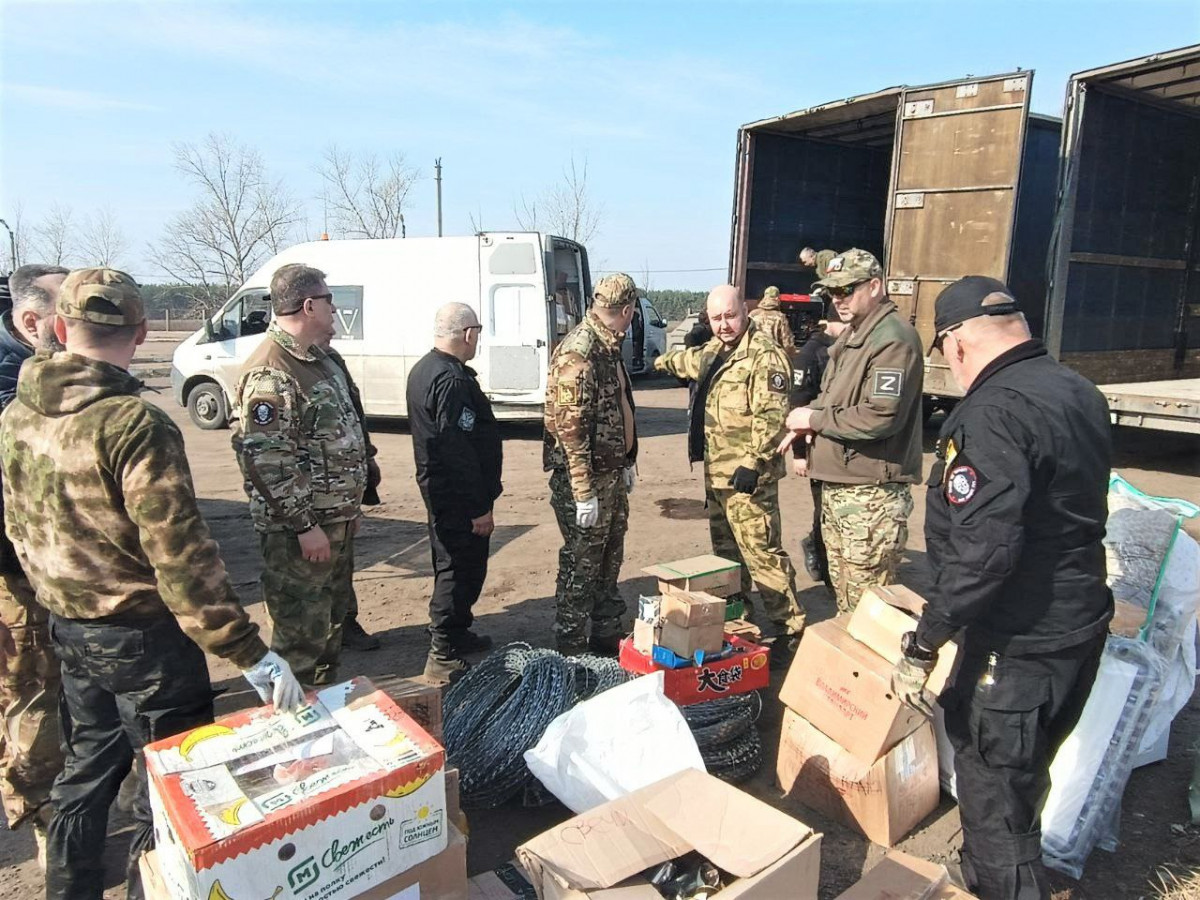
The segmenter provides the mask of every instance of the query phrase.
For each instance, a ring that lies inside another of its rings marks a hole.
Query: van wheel
[[[215,383],[207,382],[196,386],[189,394],[187,404],[189,415],[193,423],[203,430],[216,430],[224,428],[228,425],[228,409],[223,389]]]

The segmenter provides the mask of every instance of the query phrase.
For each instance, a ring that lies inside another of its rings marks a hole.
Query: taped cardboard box
[[[442,686],[393,675],[385,675],[374,678],[375,686],[385,692],[398,706],[436,741],[441,744],[443,740],[443,725]]]
[[[448,840],[446,848],[439,854],[355,897],[354,900],[468,900],[468,884],[466,862],[467,839],[452,823],[448,830]]]
[[[807,627],[780,692],[781,702],[816,726],[820,731],[867,764],[872,763],[927,721],[923,715],[902,703],[892,692],[890,682],[893,665],[849,635],[846,626],[848,615]]]
[[[838,896],[835,900],[976,900],[973,895],[951,884],[946,868],[939,864],[896,851],[891,851],[858,882]]]
[[[285,890],[293,897],[321,896],[325,900],[347,900],[443,852],[448,840],[443,749],[387,696],[362,677],[310,694],[308,706],[293,714],[274,714],[268,707],[246,710],[220,718],[216,723],[148,745],[146,759],[160,873],[175,897],[270,897]]]
[[[726,603],[724,599],[707,593],[687,591],[663,593],[660,605],[661,631],[657,643],[686,658],[692,658],[699,651],[706,653],[720,653],[724,639]]]
[[[915,629],[919,613],[914,614],[909,611],[915,599],[923,609],[924,601],[911,590],[898,586],[868,588],[863,594],[858,605],[848,618],[847,627],[848,634],[894,665],[901,659],[901,640],[904,634]],[[940,649],[937,662],[927,682],[927,688],[934,697],[939,695],[949,680],[958,651],[957,645],[950,641]]]
[[[643,568],[643,572],[658,579],[660,593],[666,594],[675,591],[704,592],[717,597],[727,597],[738,592],[741,584],[741,565],[737,562],[709,554]]]
[[[796,819],[701,771],[686,770],[574,817],[518,847],[517,856],[542,900],[662,900],[656,889],[641,877],[642,871],[695,850],[735,880],[713,896],[713,900],[758,897],[787,897],[796,900],[816,900],[819,880],[821,836]]]
[[[932,726],[926,722],[874,763],[868,764],[846,751],[793,711],[785,709],[776,769],[778,783],[787,796],[817,811],[855,827],[875,843],[888,847],[896,844],[937,808],[940,797],[936,745]]]

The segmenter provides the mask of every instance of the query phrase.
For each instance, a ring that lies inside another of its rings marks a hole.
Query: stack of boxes
[[[621,642],[620,663],[627,670],[641,675],[663,670],[665,695],[683,706],[769,686],[769,651],[755,642],[758,631],[738,618],[745,612],[740,602],[730,603],[724,598],[740,590],[741,564],[711,555],[706,555],[653,566],[642,571],[657,578],[659,595],[641,598],[632,636]]]
[[[901,635],[913,629],[924,601],[908,588],[890,586],[867,590],[854,613],[808,627],[779,695],[785,707],[777,765],[777,780],[786,793],[799,802],[856,827],[874,842],[890,848],[935,809],[940,799],[937,742],[931,721],[901,702],[891,690],[892,667],[899,660]],[[952,668],[957,649],[952,643],[943,648],[927,686],[934,696],[942,690]]]
[[[440,732],[440,706],[433,688],[400,691],[400,703],[362,677],[310,694],[308,705],[295,713],[276,714],[269,708],[242,710],[203,727],[148,745],[145,752],[157,848],[142,861],[150,900],[240,900],[281,895],[328,900],[386,900],[416,884],[425,900],[459,900],[466,897],[466,841],[458,825],[457,772],[446,772],[443,746],[401,706],[406,706]]]

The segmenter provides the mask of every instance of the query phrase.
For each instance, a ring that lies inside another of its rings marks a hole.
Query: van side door
[[[546,381],[551,330],[539,236],[535,234],[507,234],[487,233],[480,236],[480,317],[483,329],[476,364],[482,387],[495,403],[542,404]]]

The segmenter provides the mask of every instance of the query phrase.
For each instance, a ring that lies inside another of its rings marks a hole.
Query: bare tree
[[[563,170],[562,179],[531,201],[522,196],[519,207],[514,203],[514,214],[522,230],[534,231],[544,230],[586,245],[598,234],[603,208],[591,196],[588,184],[588,162],[586,156],[580,167],[572,154],[569,165]]]
[[[110,267],[119,267],[120,260],[129,249],[128,242],[111,208],[106,207],[99,210],[85,221],[80,240],[81,254],[88,264]]]
[[[41,262],[51,265],[61,266],[66,265],[76,256],[77,238],[71,207],[54,203],[44,218],[34,228],[35,241],[34,249]]]
[[[171,219],[161,240],[149,249],[151,260],[173,279],[183,284],[217,289],[198,291],[197,296],[209,309],[240,284],[269,256],[287,245],[293,226],[301,219],[300,205],[280,181],[270,181],[258,151],[230,137],[213,133],[200,145],[182,143],[174,145],[176,169],[201,192],[192,207]]]
[[[403,154],[398,151],[382,163],[373,153],[356,154],[331,145],[326,150],[322,161],[316,168],[324,183],[323,199],[332,218],[335,232],[347,237],[362,238],[393,238],[404,233],[404,210],[410,205],[409,196],[420,175],[419,170],[408,165]]]
[[[13,213],[7,216],[0,216],[11,231],[12,237],[10,241],[8,233],[0,234],[0,251],[5,262],[4,271],[11,272],[18,268],[29,260],[29,248],[30,234],[24,217],[23,204],[18,202]]]

